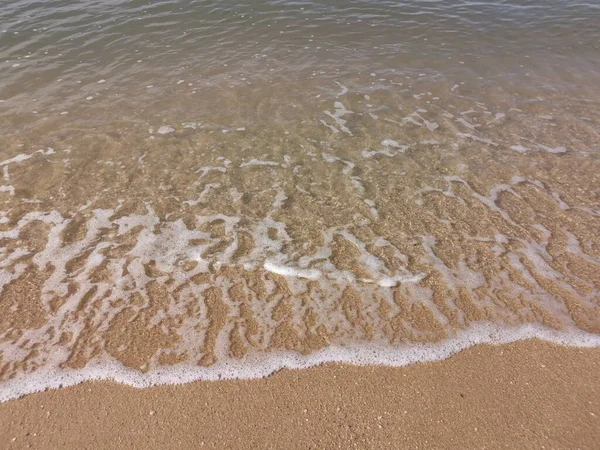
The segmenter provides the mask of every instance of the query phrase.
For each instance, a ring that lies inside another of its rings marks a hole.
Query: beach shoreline
[[[0,449],[307,449],[360,448],[371,449],[600,449],[600,3],[559,0],[500,2],[248,1],[123,2],[113,1],[46,2],[21,0],[0,5],[0,342]]]
[[[396,368],[381,366],[361,367],[334,363],[303,370],[284,370],[264,379],[202,382],[139,389],[111,382],[87,382],[76,386],[34,394],[0,404],[0,440],[9,448],[414,448],[591,448],[600,440],[600,348],[571,348],[536,340],[529,340],[501,345],[477,345],[441,361]]]

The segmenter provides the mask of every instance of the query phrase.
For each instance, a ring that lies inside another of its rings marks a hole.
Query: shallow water
[[[263,376],[281,367],[303,367],[329,360],[396,365],[439,358],[479,342],[502,342],[535,336],[572,345],[600,345],[600,51],[600,6],[563,1],[477,2],[191,2],[52,2],[13,1],[0,6],[0,339],[0,399],[91,378],[110,377],[136,385],[229,377]]]

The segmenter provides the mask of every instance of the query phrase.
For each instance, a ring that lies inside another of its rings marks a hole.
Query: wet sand
[[[3,448],[144,448],[458,448],[513,448],[594,449],[600,441],[600,349],[574,349],[537,341],[523,341],[505,346],[479,345],[440,362],[412,365],[404,368],[364,367],[331,364],[306,370],[284,370],[266,379],[192,383],[183,385],[138,389],[107,382],[97,382],[31,395],[0,405],[0,440]]]

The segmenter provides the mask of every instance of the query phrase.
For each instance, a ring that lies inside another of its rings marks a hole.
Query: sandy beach
[[[595,449],[600,441],[600,349],[574,349],[536,341],[525,341],[503,346],[478,345],[443,361],[399,368],[365,367],[332,364],[305,370],[285,370],[265,379],[238,381],[198,382],[185,385],[157,387],[141,390],[109,382],[96,382],[32,395],[0,405],[0,440],[3,448],[17,449],[34,448],[99,449],[229,448],[326,449],[342,448],[547,449]]]

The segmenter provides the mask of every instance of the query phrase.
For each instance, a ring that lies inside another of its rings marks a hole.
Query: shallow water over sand
[[[234,3],[162,2],[152,5],[135,2],[62,2],[51,8],[18,1],[0,8],[0,101],[0,379],[0,399],[93,377],[112,377],[138,385],[206,378],[261,376],[283,366],[300,367],[328,360],[397,364],[443,357],[477,342],[498,342],[536,336],[575,345],[600,345],[600,112],[598,43],[600,11],[595,5],[522,1],[520,5],[418,2],[403,4],[364,2],[304,2]]]

